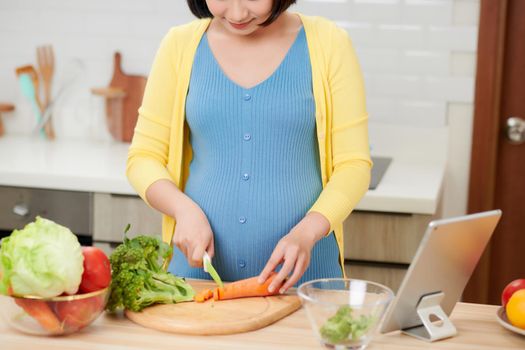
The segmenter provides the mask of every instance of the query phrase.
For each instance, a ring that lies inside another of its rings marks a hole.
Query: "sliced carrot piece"
[[[210,289],[205,289],[198,293],[194,296],[194,300],[197,302],[204,302],[209,299],[213,297],[213,291]]]

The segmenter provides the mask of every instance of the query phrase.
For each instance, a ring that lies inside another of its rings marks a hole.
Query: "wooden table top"
[[[265,328],[252,332],[222,336],[190,336],[167,333],[141,327],[130,321],[121,314],[114,315],[104,314],[91,325],[78,333],[63,337],[38,337],[26,335],[13,330],[6,323],[0,323],[0,349],[5,350],[25,350],[37,347],[38,350],[67,349],[89,350],[100,349],[111,350],[134,349],[272,349],[325,349],[317,342],[303,308],[289,316]],[[458,336],[433,343],[428,343],[397,332],[377,336],[367,348],[371,350],[452,349],[458,350],[499,349],[525,349],[525,337],[504,329],[496,320],[497,306],[474,304],[458,303],[451,318],[458,330]]]

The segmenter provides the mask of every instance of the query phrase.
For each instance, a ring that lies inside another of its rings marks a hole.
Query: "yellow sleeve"
[[[332,41],[333,47],[330,53],[328,65],[329,69],[328,80],[330,90],[332,110],[332,125],[330,130],[332,141],[332,174],[317,200],[309,211],[318,212],[325,216],[330,223],[330,231],[334,229],[335,225],[342,223],[355,207],[367,190],[370,182],[370,172],[372,164],[370,157],[368,138],[368,119],[362,73],[348,34],[343,29],[337,28]]]
[[[127,177],[130,183],[144,201],[149,204],[146,199],[146,190],[154,182],[161,179],[172,179],[166,167],[168,159],[168,155],[172,113],[173,113],[174,91],[175,78],[176,74],[174,67],[173,50],[174,41],[172,29],[162,40],[157,52],[147,81],[141,106],[138,111],[139,114],[133,137],[128,153],[126,172]]]

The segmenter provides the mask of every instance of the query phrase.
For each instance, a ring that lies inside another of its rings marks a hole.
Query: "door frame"
[[[468,213],[474,213],[494,209],[495,203],[495,196],[498,144],[501,134],[499,124],[499,119],[501,107],[502,79],[503,64],[505,48],[507,13],[508,0],[480,0],[480,15],[478,37],[474,113],[468,199]],[[489,243],[463,294],[463,301],[481,303],[488,303],[488,298],[491,257],[491,244]]]

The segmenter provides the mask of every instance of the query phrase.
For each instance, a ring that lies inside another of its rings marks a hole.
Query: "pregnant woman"
[[[352,44],[346,32],[327,19],[290,12],[289,8],[296,0],[187,0],[189,8],[198,19],[171,29],[162,40],[152,67],[128,157],[127,177],[138,193],[149,205],[163,213],[163,239],[175,247],[168,271],[180,276],[194,278],[209,278],[201,267],[204,251],[212,256],[215,268],[226,282],[258,275],[262,284],[273,270],[279,272],[268,289],[282,292],[303,281],[319,278],[343,276],[343,222],[369,187],[371,164],[368,145],[367,116],[362,76]]]

